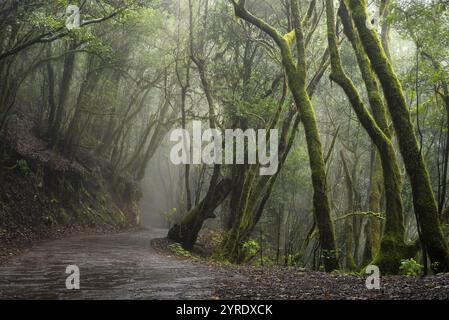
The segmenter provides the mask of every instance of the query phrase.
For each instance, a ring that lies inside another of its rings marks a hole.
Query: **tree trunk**
[[[291,0],[292,13],[295,30],[284,37],[280,35],[278,31],[264,21],[250,14],[244,7],[245,1],[241,1],[234,3],[235,14],[239,17],[258,27],[270,36],[274,40],[281,50],[282,60],[287,76],[289,87],[304,126],[306,140],[312,176],[314,214],[316,219],[325,270],[330,272],[338,268],[337,250],[334,231],[327,192],[327,185],[324,160],[320,136],[312,103],[306,89],[306,74],[305,45],[304,36],[300,20],[297,0]],[[291,47],[292,40],[291,33],[296,38],[298,57],[297,64],[293,59]]]
[[[96,85],[99,80],[99,73],[97,72],[93,73],[95,59],[95,55],[90,55],[87,62],[85,76],[81,84],[77,99],[73,116],[68,126],[63,143],[61,150],[62,149],[66,156],[71,157],[77,152],[78,148],[77,142],[80,140],[79,137],[81,133],[81,126],[82,108],[87,105],[91,94],[95,89]]]
[[[355,271],[357,267],[354,259],[353,246],[353,218],[350,214],[354,212],[354,196],[353,189],[354,191],[353,182],[342,150],[340,153],[344,170],[347,193],[347,211],[345,214],[349,215],[345,219],[344,223],[345,243],[345,256],[346,268],[351,271]]]
[[[202,227],[204,222],[206,219],[215,217],[213,213],[216,208],[222,203],[229,193],[231,189],[231,181],[228,179],[223,179],[217,184],[211,187],[205,198],[196,207],[192,208],[182,220],[171,228],[168,233],[168,238],[176,242],[181,243],[184,249],[191,250],[197,240],[198,234]]]
[[[383,178],[380,158],[375,150],[373,149],[371,159],[371,173],[370,178],[369,201],[369,212],[380,213],[382,209]],[[367,236],[363,258],[363,263],[366,264],[370,263],[375,256],[379,253],[382,234],[382,225],[381,220],[375,217],[369,217],[366,226],[366,232]]]
[[[327,0],[328,32],[328,38],[331,55],[332,72],[330,77],[344,90],[360,122],[378,149],[382,165],[387,206],[385,232],[382,238],[381,249],[374,262],[386,273],[399,273],[400,261],[410,255],[409,248],[405,243],[405,232],[401,193],[401,178],[399,168],[393,146],[391,142],[386,119],[385,110],[376,81],[372,73],[368,59],[363,53],[359,38],[355,32],[352,23],[348,18],[346,7],[342,4],[340,12],[344,26],[345,33],[353,46],[367,91],[370,104],[376,118],[372,117],[361,98],[355,86],[346,74],[341,63],[336,39],[333,1]]]
[[[55,112],[54,122],[50,123],[49,132],[49,136],[52,146],[56,146],[60,140],[61,136],[61,128],[64,114],[68,96],[73,73],[75,65],[75,57],[76,53],[72,52],[66,55],[64,61],[64,65],[62,79],[60,84],[57,105]],[[73,43],[68,45],[68,50],[74,50],[77,46]]]
[[[437,206],[431,186],[429,175],[416,138],[413,126],[400,82],[383,50],[376,31],[367,28],[367,0],[345,0],[349,6],[352,18],[356,26],[364,48],[380,81],[397,136],[400,149],[411,184],[415,212],[422,235],[422,241],[430,257],[433,269],[438,272],[449,271],[449,248],[444,236],[438,219]]]

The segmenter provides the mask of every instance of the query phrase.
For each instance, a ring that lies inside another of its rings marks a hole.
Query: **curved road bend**
[[[144,231],[107,235],[97,235],[79,236],[41,243],[31,248],[21,255],[13,258],[5,264],[0,266],[0,299],[206,299],[212,297],[213,293],[214,276],[208,267],[182,260],[163,256],[155,252],[150,245],[151,239],[165,236],[167,230],[159,229],[153,229]],[[68,265],[78,265],[80,272],[80,290],[67,290],[65,283],[68,276],[65,272]]]

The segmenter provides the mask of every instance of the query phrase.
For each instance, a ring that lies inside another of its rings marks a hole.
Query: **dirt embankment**
[[[47,147],[46,142],[32,134],[30,130],[22,128],[14,128],[0,136],[0,263],[15,255],[40,239],[57,238],[80,233],[107,233],[136,227],[139,215],[137,203],[140,197],[140,190],[136,183],[124,177],[114,175],[111,165],[86,153],[77,155],[72,159],[68,159],[61,154]]]

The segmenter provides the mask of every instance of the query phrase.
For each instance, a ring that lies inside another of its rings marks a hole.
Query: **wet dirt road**
[[[12,259],[5,264],[0,266],[0,299],[205,299],[212,297],[214,279],[208,267],[186,261],[160,255],[153,250],[150,245],[151,239],[165,236],[167,230],[153,229],[144,231],[107,235],[99,235],[79,236],[41,243],[30,249],[23,254]],[[80,290],[67,290],[65,283],[68,276],[65,272],[68,265],[78,265],[80,272]]]

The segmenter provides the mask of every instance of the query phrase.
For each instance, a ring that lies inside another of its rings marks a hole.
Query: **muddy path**
[[[13,258],[5,264],[0,267],[0,299],[207,299],[213,296],[214,278],[213,271],[206,266],[158,254],[151,247],[150,243],[151,239],[165,236],[167,230],[159,229],[108,235],[99,235],[77,236],[54,241],[43,242],[29,249],[21,255]],[[67,265],[78,265],[80,272],[80,290],[67,290],[66,285],[66,279],[69,275],[65,273]]]

